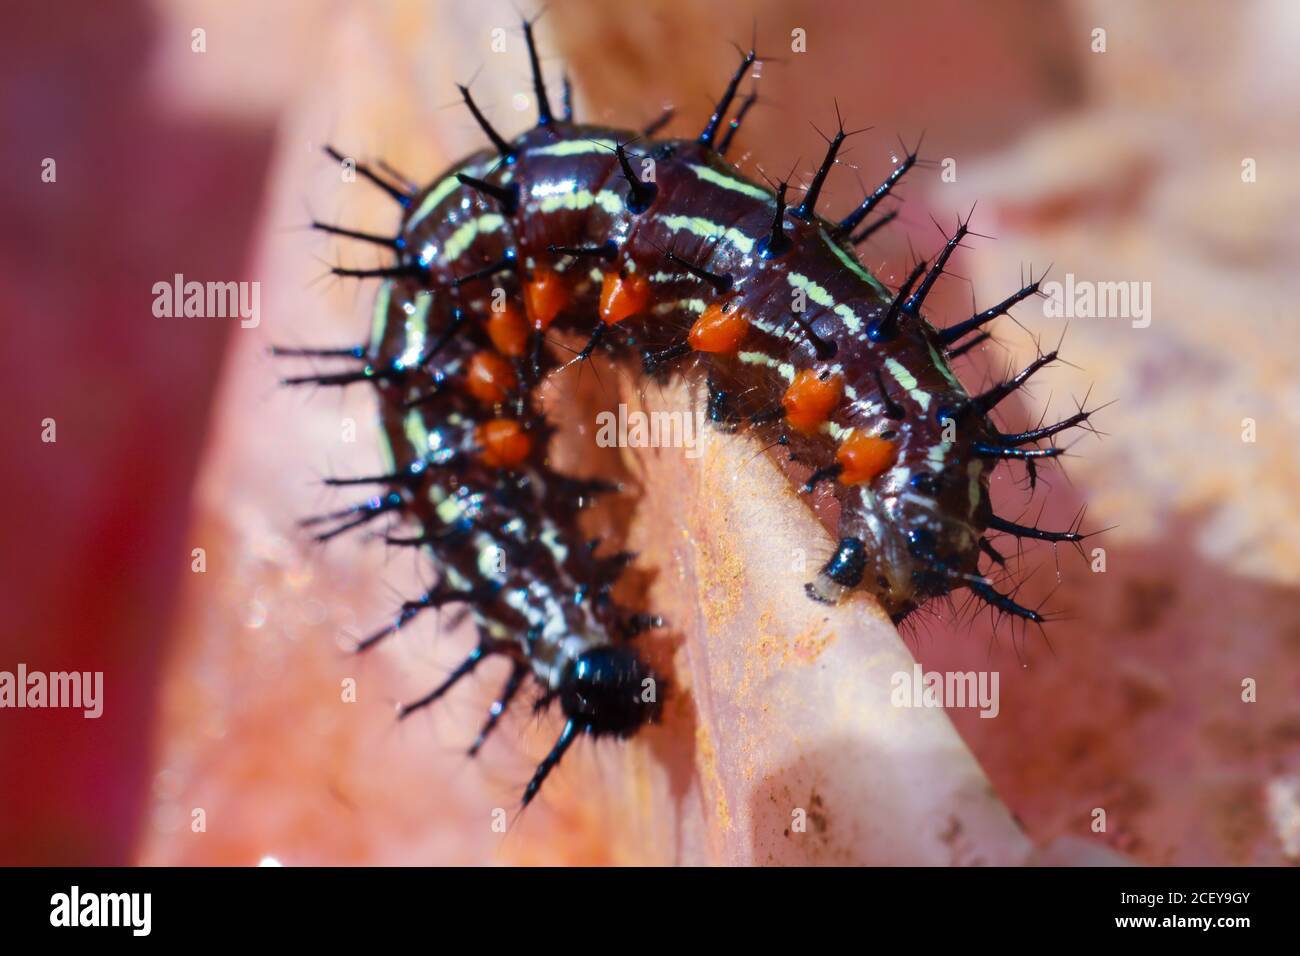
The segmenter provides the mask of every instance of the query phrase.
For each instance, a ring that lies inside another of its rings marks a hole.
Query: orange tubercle
[[[494,419],[477,426],[475,433],[477,442],[482,447],[481,458],[487,467],[512,469],[516,468],[528,458],[532,445],[531,438],[524,431],[522,426],[518,421],[507,419]]]
[[[782,398],[786,420],[793,427],[803,432],[810,433],[816,431],[840,401],[843,393],[843,379],[839,374],[828,376],[824,381],[811,368],[799,371]]]
[[[693,325],[688,334],[688,343],[695,351],[730,354],[736,351],[748,333],[750,322],[747,313],[738,306],[733,305],[729,310],[720,303],[710,304]]]
[[[508,361],[496,353],[484,350],[476,353],[469,358],[466,370],[466,386],[471,395],[482,402],[493,404],[504,401],[517,386],[517,379],[513,369]]]
[[[600,296],[599,313],[604,322],[611,325],[644,311],[650,299],[650,284],[645,278],[634,273],[624,275],[618,272],[605,273]]]
[[[524,300],[530,322],[535,330],[545,332],[556,318],[570,304],[570,292],[562,276],[550,270],[539,269],[524,283]]]
[[[526,353],[529,334],[529,327],[525,318],[514,304],[507,302],[501,311],[491,311],[486,320],[486,332],[494,347],[505,356],[513,358],[521,357]]]
[[[839,479],[842,483],[852,485],[870,482],[890,468],[897,457],[897,445],[892,441],[858,431],[854,431],[841,443],[836,453],[837,462],[843,467]]]

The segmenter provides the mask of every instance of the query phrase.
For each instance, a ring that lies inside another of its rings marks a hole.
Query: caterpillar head
[[[833,555],[806,589],[811,597],[829,603],[837,603],[852,588],[870,590],[895,623],[929,600],[962,586],[969,576],[978,575],[979,540],[990,511],[982,464],[977,464],[969,474],[957,475],[920,468],[897,475],[844,501],[840,537]]]
[[[630,650],[616,645],[602,645],[586,651],[571,661],[565,671],[559,688],[558,697],[565,716],[583,726],[587,732],[597,735],[629,736],[645,723],[658,720],[661,709],[662,682],[659,677]]]

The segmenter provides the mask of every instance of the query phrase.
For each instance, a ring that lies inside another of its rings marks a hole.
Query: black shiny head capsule
[[[632,652],[622,647],[607,645],[588,650],[571,662],[564,674],[558,695],[564,714],[587,732],[596,735],[610,734],[627,737],[644,723],[657,720],[661,707],[661,688],[658,676]]]

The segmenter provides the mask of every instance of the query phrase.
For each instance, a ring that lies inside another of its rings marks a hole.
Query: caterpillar
[[[835,551],[805,588],[811,600],[834,604],[853,590],[868,590],[897,624],[925,603],[962,587],[1000,614],[1040,624],[1045,616],[998,589],[979,566],[1007,567],[989,533],[1060,543],[1082,541],[1080,530],[1049,531],[997,517],[989,501],[989,473],[1001,462],[1023,462],[1033,485],[1036,465],[1061,453],[1054,436],[1088,422],[1090,411],[1018,433],[999,432],[989,413],[1058,355],[1044,353],[1018,374],[976,395],[964,390],[950,363],[989,338],[988,324],[1040,290],[1036,280],[984,311],[942,329],[930,323],[922,306],[969,229],[969,216],[893,290],[861,266],[853,248],[895,217],[872,215],[919,158],[913,149],[849,215],[833,220],[818,212],[819,196],[847,135],[841,121],[811,182],[796,203],[787,180],[769,188],[746,177],[724,157],[756,96],[737,98],[742,79],[760,58],[749,48],[696,139],[657,139],[669,113],[638,133],[577,123],[567,78],[559,114],[551,108],[530,21],[523,20],[538,122],[511,140],[497,132],[464,85],[459,96],[490,144],[418,189],[384,165],[355,164],[356,173],[392,197],[403,213],[394,237],[316,221],[319,230],[387,250],[392,264],[370,269],[332,268],[336,276],[380,280],[368,342],[336,348],[272,348],[280,357],[338,361],[341,370],[284,378],[286,385],[343,386],[366,382],[377,390],[388,468],[381,474],[325,480],[331,486],[373,486],[374,494],[353,506],[304,520],[321,542],[385,518],[387,543],[428,553],[439,578],[357,647],[364,652],[430,609],[461,604],[477,625],[478,644],[438,686],[399,710],[401,718],[430,706],[491,655],[508,657],[512,668],[469,751],[475,755],[530,678],[541,689],[534,708],[559,707],[564,729],[523,790],[525,807],[579,736],[628,737],[661,714],[664,682],[633,648],[633,637],[665,623],[650,611],[620,607],[611,590],[634,556],[583,539],[578,515],[614,484],[559,472],[547,458],[553,428],[536,405],[537,388],[549,378],[600,353],[651,381],[678,374],[703,387],[713,427],[752,434],[775,453],[807,466],[804,495],[829,486],[840,507]],[[548,343],[562,332],[586,343],[567,359]],[[352,162],[329,146],[334,161]]]

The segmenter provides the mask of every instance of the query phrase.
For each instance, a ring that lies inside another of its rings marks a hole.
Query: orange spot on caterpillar
[[[540,269],[534,271],[533,275],[524,285],[524,300],[529,319],[534,329],[540,332],[545,332],[556,318],[570,303],[570,292],[562,276],[552,271]]]
[[[494,404],[504,401],[517,386],[517,378],[511,365],[498,354],[486,350],[478,352],[471,356],[467,364],[466,375],[466,386],[471,395],[483,403]]]
[[[604,322],[611,325],[643,311],[650,300],[650,283],[644,278],[635,274],[623,275],[617,272],[605,273],[600,296],[599,313]]]
[[[527,320],[516,306],[507,302],[501,311],[490,311],[486,321],[486,333],[497,351],[508,357],[515,358],[526,355],[529,331]]]
[[[734,304],[728,309],[725,305],[715,303],[708,306],[701,316],[696,320],[688,334],[688,343],[696,351],[715,353],[734,353],[748,333],[750,322],[746,312]]]
[[[896,459],[897,447],[893,441],[867,434],[861,431],[854,431],[841,443],[836,453],[837,462],[843,467],[839,479],[842,483],[852,485],[870,482],[890,468]]]
[[[512,469],[517,467],[527,459],[531,451],[532,445],[531,438],[525,433],[521,424],[517,421],[509,419],[493,419],[479,425],[475,431],[476,440],[481,447],[481,460],[487,467]]]
[[[807,433],[815,432],[826,419],[841,399],[843,391],[843,379],[841,375],[832,375],[823,380],[812,369],[805,369],[798,372],[781,400],[785,411],[786,419],[792,427]]]

